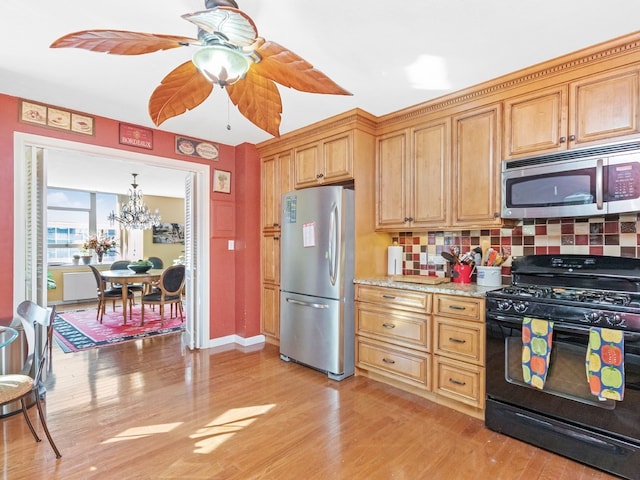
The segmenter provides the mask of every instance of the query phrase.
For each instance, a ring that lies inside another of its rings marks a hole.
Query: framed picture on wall
[[[157,226],[153,226],[152,237],[154,244],[158,243],[163,244],[184,244],[184,224],[176,223],[162,223]]]
[[[231,172],[220,170],[214,170],[213,175],[213,191],[215,192],[230,193],[231,189]]]

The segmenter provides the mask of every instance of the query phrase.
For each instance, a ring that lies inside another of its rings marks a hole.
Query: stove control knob
[[[608,324],[614,326],[619,325],[622,323],[622,319],[621,315],[617,313],[614,313],[609,316],[605,317]]]
[[[597,311],[594,311],[589,313],[585,313],[585,319],[589,322],[593,324],[597,324],[600,323],[600,318],[601,320],[602,313]]]
[[[497,302],[497,306],[498,310],[503,311],[507,311],[511,308],[512,304],[512,301],[508,299],[504,299],[506,300],[498,300]]]
[[[525,301],[521,301],[521,302],[514,303],[513,308],[514,306],[514,310],[518,313],[524,313],[528,309],[529,303]]]

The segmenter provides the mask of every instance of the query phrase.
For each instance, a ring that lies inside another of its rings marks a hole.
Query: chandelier
[[[116,215],[116,213],[112,211],[108,217],[112,225],[117,221],[125,229],[129,230],[142,229],[150,229],[154,226],[159,226],[161,218],[157,209],[152,214],[147,206],[144,204],[142,191],[137,189],[138,185],[136,181],[137,174],[132,172],[133,182],[131,185],[134,189],[129,189],[129,197],[128,202],[121,207],[120,215]]]

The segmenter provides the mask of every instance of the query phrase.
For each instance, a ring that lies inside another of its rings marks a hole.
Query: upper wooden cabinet
[[[353,132],[346,132],[295,148],[294,156],[295,184],[296,189],[331,183],[335,183],[352,180],[353,176]]]
[[[629,137],[637,137],[640,132],[638,113],[639,102],[640,70],[634,67],[589,76],[580,80],[548,88],[505,100],[505,159],[537,154],[548,153],[614,140],[623,140]]]
[[[377,140],[377,198],[376,225],[379,230],[421,229],[441,226],[447,223],[447,197],[446,193],[449,180],[450,152],[450,119],[442,119],[382,136]]]
[[[453,165],[451,194],[452,198],[452,214],[451,225],[456,228],[465,227],[488,227],[501,225],[500,210],[500,170],[501,160],[500,149],[502,120],[501,115],[502,104],[495,104],[462,113],[453,117]]]
[[[292,152],[288,149],[287,151],[264,158],[262,162],[261,187],[262,227],[263,231],[279,230],[281,219],[280,203],[282,194],[293,190]]]

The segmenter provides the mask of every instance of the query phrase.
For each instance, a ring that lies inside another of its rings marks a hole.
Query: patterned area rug
[[[145,307],[145,326],[140,326],[141,316],[139,304],[134,307],[131,320],[127,319],[127,325],[123,325],[122,309],[117,307],[115,313],[108,304],[101,325],[96,319],[96,309],[90,309],[57,313],[54,323],[54,329],[55,339],[65,353],[96,348],[101,346],[125,342],[150,336],[161,335],[183,331],[185,325],[180,321],[180,317],[170,318],[169,307],[165,308],[165,323],[161,325],[158,306],[154,312],[150,307]]]

